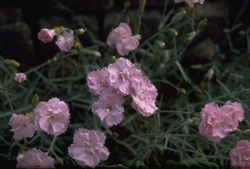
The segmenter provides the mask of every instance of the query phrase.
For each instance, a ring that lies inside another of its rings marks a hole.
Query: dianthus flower
[[[98,115],[102,122],[106,124],[107,127],[112,127],[110,126],[116,125],[122,122],[124,116],[123,113],[124,109],[122,105],[124,102],[124,98],[119,95],[110,93],[108,94],[104,94],[100,96],[99,100],[92,105],[92,110],[94,114]]]
[[[230,155],[231,163],[230,165],[233,167],[249,167],[250,165],[250,142],[247,140],[242,140],[236,143],[238,144],[232,149],[231,150],[229,154]]]
[[[19,154],[17,157],[17,163],[16,168],[55,168],[54,163],[54,159],[51,157],[46,154],[48,153],[45,153],[38,149],[38,150],[34,148],[31,150],[24,153],[26,154]]]
[[[35,108],[34,113],[36,115],[35,122],[34,120],[36,130],[40,131],[42,130],[46,132],[47,134],[51,134],[57,136],[65,132],[67,129],[69,122],[69,120],[70,116],[68,107],[66,103],[62,101],[61,101],[57,98],[53,98],[46,102],[39,102],[38,106]]]
[[[223,107],[219,107],[219,106],[212,102],[207,104],[206,104],[201,113],[202,120],[200,124],[199,130],[202,135],[206,137],[210,140],[214,142],[218,142],[228,134],[228,132],[233,131],[233,129],[231,128],[233,121],[232,123],[232,119],[229,113],[228,114],[228,110]]]
[[[21,114],[17,115],[18,114],[12,114],[12,116],[8,124],[13,128],[10,130],[14,132],[14,136],[13,136],[16,140],[20,140],[24,137],[28,137],[30,138],[34,136],[34,134],[35,128],[33,123],[34,117],[32,116],[25,115]]]
[[[68,51],[73,46],[74,42],[74,36],[70,33],[64,32],[57,37],[57,41],[55,42],[58,47],[59,47],[61,51]]]
[[[130,94],[130,86],[134,83],[138,83],[142,77],[143,76],[140,70],[137,69],[134,64],[131,63],[128,59],[120,58],[118,59],[117,59],[116,63],[110,64],[108,68],[109,76],[109,81],[110,85],[119,90],[123,95],[127,95]]]
[[[68,152],[71,157],[76,160],[77,164],[84,167],[89,166],[93,168],[99,164],[101,160],[107,160],[108,157],[110,152],[109,151],[104,145],[106,137],[105,136],[102,132],[93,130],[89,130],[81,128],[74,133],[73,143],[68,147]]]
[[[193,7],[194,5],[194,3],[198,3],[203,4],[205,0],[175,0],[175,3],[186,2],[188,3],[190,7]]]
[[[131,86],[132,92],[131,92],[133,100],[133,101],[131,104],[132,107],[137,110],[137,112],[143,115],[144,116],[149,116],[155,113],[156,110],[158,109],[155,104],[155,101],[158,94],[157,95],[157,90],[154,85],[150,83],[149,79],[145,76],[143,76],[139,82],[137,84],[135,83]]]
[[[223,107],[228,110],[228,112],[232,118],[232,124],[231,126],[233,130],[236,130],[238,126],[238,122],[243,120],[244,118],[244,111],[242,106],[241,103],[236,103],[238,102],[231,103],[231,101],[227,101],[225,105]]]
[[[37,35],[39,40],[40,40],[44,43],[51,42],[52,41],[55,34],[54,31],[46,28],[45,28],[41,29],[41,31],[37,34],[39,35]]]
[[[129,52],[135,50],[139,45],[139,41],[137,40],[141,39],[141,36],[139,35],[132,36],[132,32],[130,27],[125,23],[120,23],[118,27],[113,30],[108,37],[107,42],[108,45],[111,45],[116,44],[116,48],[118,52],[121,56],[128,55]]]
[[[22,81],[26,80],[26,75],[23,73],[15,73],[15,78],[13,79],[19,83],[24,82]]]
[[[96,71],[90,72],[87,77],[87,83],[89,87],[90,92],[91,92],[95,95],[106,94],[104,93],[109,93],[114,89],[111,85],[110,87],[108,80],[109,80],[109,74],[107,68],[103,68],[103,69]]]

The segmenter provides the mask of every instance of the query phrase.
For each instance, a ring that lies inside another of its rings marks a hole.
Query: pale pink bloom
[[[194,3],[198,3],[203,4],[205,0],[175,0],[175,3],[186,2],[188,3],[190,7],[193,7],[194,5]]]
[[[123,116],[124,109],[122,105],[124,102],[124,98],[119,95],[118,95],[110,93],[108,94],[104,94],[99,97],[99,100],[92,105],[92,110],[94,114],[98,115],[102,122],[106,124],[107,127],[112,127],[110,126],[116,125],[122,122],[124,115]]]
[[[108,68],[109,76],[109,81],[110,85],[119,90],[123,95],[127,95],[130,94],[130,86],[134,83],[138,83],[142,77],[143,76],[140,70],[137,69],[135,65],[131,63],[128,59],[122,58],[118,58],[120,59],[117,59],[116,63],[110,64]]]
[[[15,73],[15,78],[13,79],[19,83],[24,82],[22,81],[26,80],[26,75],[23,73]]]
[[[137,40],[141,39],[141,36],[139,35],[132,36],[132,32],[130,27],[125,23],[120,23],[118,27],[113,30],[108,37],[107,42],[108,45],[111,45],[116,44],[116,48],[118,52],[121,56],[128,55],[129,52],[135,50],[139,45],[139,41]]]
[[[67,130],[68,125],[70,116],[69,111],[67,104],[63,101],[61,101],[57,98],[53,98],[48,100],[48,102],[39,102],[38,106],[35,108],[34,113],[36,115],[35,122],[34,120],[36,130],[40,131],[44,130],[47,134],[51,134],[57,136],[63,133]]]
[[[243,120],[244,118],[244,111],[242,106],[241,103],[236,103],[238,102],[231,103],[231,101],[227,101],[225,105],[223,107],[227,109],[228,111],[228,112],[232,118],[233,121],[231,126],[233,130],[236,130],[238,126],[238,122]]]
[[[55,168],[54,163],[54,159],[51,157],[46,154],[48,153],[45,153],[38,149],[33,148],[32,150],[25,152],[25,154],[19,154],[17,157],[17,163],[16,168]]]
[[[149,79],[145,76],[143,76],[140,81],[136,84],[136,83],[131,86],[131,93],[133,100],[133,101],[131,104],[132,107],[137,110],[137,112],[143,115],[144,116],[149,116],[155,113],[156,110],[158,109],[155,104],[156,99],[157,95],[158,95],[157,90],[154,85],[150,83]]]
[[[106,93],[110,93],[110,92],[115,89],[110,85],[109,84],[109,74],[107,68],[103,68],[103,69],[95,71],[89,73],[87,77],[87,83],[89,87],[90,92],[91,92],[95,95],[105,94]]]
[[[247,140],[242,140],[238,142],[237,143],[236,147],[232,148],[229,154],[230,156],[231,162],[231,166],[234,167],[249,167],[250,165],[250,142]]]
[[[229,113],[228,114],[228,110],[223,107],[219,107],[219,106],[212,102],[207,104],[206,104],[201,113],[202,120],[200,124],[199,130],[202,135],[206,137],[210,140],[214,142],[218,142],[228,134],[228,132],[233,131],[233,130],[231,127],[231,126],[233,122],[231,117]]]
[[[71,157],[75,159],[78,164],[79,165],[85,167],[85,166],[89,166],[93,168],[99,164],[101,160],[107,160],[108,157],[110,152],[109,151],[104,145],[106,137],[105,136],[102,132],[93,130],[89,130],[81,128],[74,133],[73,143],[68,147],[68,152]]]
[[[13,136],[16,140],[20,140],[24,137],[28,137],[30,138],[34,136],[34,134],[35,128],[33,122],[34,118],[35,117],[21,114],[12,114],[12,117],[10,119],[8,124],[12,127],[11,131],[14,132],[14,136]]]
[[[51,42],[52,41],[55,34],[54,35],[54,31],[46,28],[45,28],[41,29],[41,31],[37,34],[39,35],[37,35],[39,40],[40,40],[44,43]]]
[[[71,33],[63,32],[61,36],[61,34],[57,37],[57,41],[55,42],[58,47],[59,47],[61,51],[68,51],[73,46],[74,42],[74,37]]]

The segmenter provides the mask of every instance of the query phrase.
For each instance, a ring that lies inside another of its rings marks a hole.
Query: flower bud
[[[186,15],[186,11],[181,11],[183,12],[179,12],[174,15],[174,18],[178,20],[179,21]]]
[[[127,96],[125,99],[125,101],[123,105],[130,105],[132,101],[132,97],[131,96]]]
[[[186,94],[186,90],[183,88],[179,88],[179,92],[183,94]]]
[[[101,53],[97,51],[85,49],[81,49],[80,51],[86,54],[97,57],[101,57]]]
[[[81,49],[81,45],[77,42],[76,42],[73,47],[74,47],[79,53]]]
[[[48,61],[51,66],[54,66],[57,62],[57,57],[56,56],[54,57],[53,58],[48,60]]]
[[[54,34],[57,35],[61,34],[65,29],[65,28],[61,26],[62,27],[57,27],[53,28]]]
[[[32,99],[32,105],[35,106],[39,103],[39,98],[37,94],[35,94]]]
[[[127,15],[125,23],[126,22],[129,26],[130,22],[130,17],[128,16]]]
[[[234,132],[236,136],[241,137],[242,135],[242,131],[240,129],[236,129]]]
[[[207,22],[207,18],[206,18],[202,20],[201,20],[198,25],[198,28],[199,30],[205,27]]]
[[[117,138],[119,137],[119,134],[115,132],[113,132],[112,135],[112,137]]]
[[[169,35],[173,37],[178,36],[178,32],[174,29],[173,28],[169,28],[167,31]]]
[[[112,56],[111,63],[116,63],[116,57],[114,56]]]
[[[185,6],[187,16],[191,18],[194,18],[194,7],[190,7],[190,6],[186,1],[185,4],[186,8]]]
[[[130,6],[130,1],[126,1],[124,4],[124,7],[127,8]]]
[[[87,31],[82,28],[78,28],[80,29],[75,30],[75,34],[77,35],[81,35],[85,33],[83,32]]]
[[[146,4],[146,0],[139,0],[139,12],[141,12],[141,14],[144,10],[144,8]]]
[[[207,79],[210,80],[212,79],[214,72],[215,71],[211,68],[212,69],[209,69],[206,75]]]
[[[15,68],[19,67],[20,65],[18,62],[12,59],[5,59],[4,62],[6,65],[11,66]]]
[[[183,45],[186,47],[187,46],[192,42],[192,38],[190,36],[186,36],[188,37],[185,37],[183,41]]]
[[[250,137],[250,129],[247,129],[243,131],[243,135]]]
[[[58,164],[63,165],[64,165],[63,159],[57,156],[56,155],[56,160]]]
[[[168,62],[170,59],[170,54],[168,50],[166,50],[164,55],[165,61],[166,62]]]
[[[101,53],[97,51],[95,51],[94,54],[94,56],[99,57],[101,57]]]
[[[165,47],[165,43],[162,41],[158,41],[158,40],[154,43],[160,48],[164,48]]]
[[[25,79],[26,81],[26,75],[23,73],[15,73],[15,78],[13,79],[19,83],[22,83]]]

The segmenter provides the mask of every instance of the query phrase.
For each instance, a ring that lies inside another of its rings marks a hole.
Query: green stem
[[[49,149],[47,153],[48,153],[53,150],[53,147],[57,138],[57,136],[54,136]]]

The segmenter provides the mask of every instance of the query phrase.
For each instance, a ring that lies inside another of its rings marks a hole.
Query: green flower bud
[[[186,8],[185,6],[187,16],[191,18],[194,18],[194,14],[195,10],[194,12],[194,7],[190,7],[190,6],[186,1],[185,4]]]
[[[174,29],[173,28],[169,28],[167,31],[169,35],[173,37],[178,36],[178,32]]]
[[[119,137],[119,134],[115,132],[113,132],[112,135],[112,137],[117,138]]]
[[[128,8],[130,5],[130,1],[126,1],[124,4],[124,7]]]
[[[114,56],[112,56],[111,63],[116,63],[116,57]]]
[[[183,41],[183,45],[186,46],[187,46],[192,42],[192,38],[189,36],[187,37],[185,37]]]
[[[141,14],[144,10],[144,8],[146,4],[146,0],[140,0],[139,3],[139,12],[141,12]]]
[[[154,43],[160,48],[164,48],[165,47],[165,43],[162,41],[158,41],[158,40]]]
[[[250,129],[247,129],[243,131],[243,135],[250,137]]]
[[[11,66],[15,68],[19,67],[20,65],[18,62],[12,59],[5,59],[4,62],[6,65]]]
[[[101,53],[97,51],[85,49],[81,49],[80,51],[86,54],[97,57],[101,57]]]
[[[241,137],[242,135],[242,131],[239,129],[237,129],[234,131],[236,136]]]
[[[132,101],[132,97],[131,96],[127,96],[125,99],[124,105],[130,105]]]
[[[128,16],[127,15],[125,23],[126,22],[129,26],[130,22],[130,17]]]
[[[82,28],[75,30],[75,34],[77,35],[81,35],[85,33],[83,32],[87,31]]]
[[[62,33],[65,29],[64,27],[57,27],[53,29],[55,35],[58,35]]]
[[[170,59],[170,54],[168,50],[166,50],[164,55],[165,61],[166,62],[168,62]]]
[[[54,66],[57,62],[57,57],[56,56],[54,57],[53,58],[48,60],[48,61],[51,66]]]
[[[63,159],[57,156],[56,155],[56,160],[58,164],[63,165],[64,165]]]
[[[186,15],[186,11],[181,11],[183,12],[179,12],[174,15],[174,18],[178,20],[179,21]]]
[[[32,98],[32,105],[35,106],[39,103],[39,98],[37,94],[35,94]]]
[[[183,88],[179,88],[179,92],[183,94],[186,94],[186,90]]]
[[[207,18],[206,18],[202,20],[201,20],[198,25],[198,28],[199,30],[205,27],[207,22]]]

